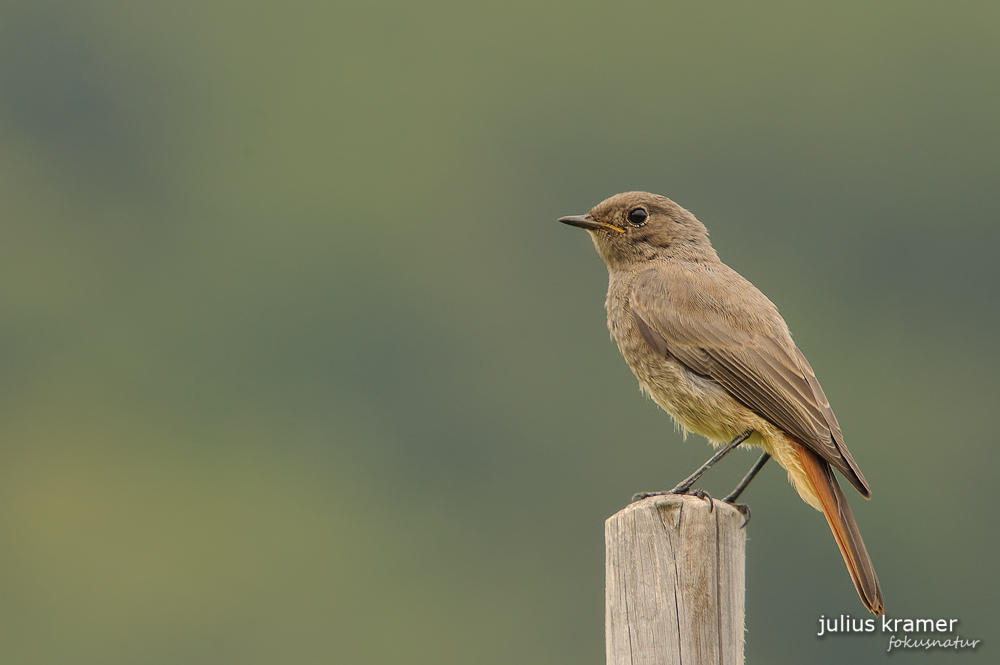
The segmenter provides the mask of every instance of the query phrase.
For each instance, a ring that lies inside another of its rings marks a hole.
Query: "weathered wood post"
[[[744,661],[745,530],[740,529],[744,516],[729,504],[687,496],[667,495],[650,497],[627,506],[606,521],[606,643],[607,665],[741,665]]]

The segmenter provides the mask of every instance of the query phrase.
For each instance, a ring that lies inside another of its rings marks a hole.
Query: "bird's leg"
[[[739,496],[746,488],[756,475],[771,457],[769,453],[764,453],[756,462],[732,492],[722,499],[725,503],[734,503]]]
[[[639,493],[633,496],[633,502],[650,496],[670,494],[694,494],[703,498],[710,498],[707,494],[701,491],[694,492],[690,491],[691,486],[720,459],[752,435],[753,430],[747,430],[718,451],[707,461],[681,482],[669,491],[659,492]]]
[[[735,504],[736,500],[772,456],[768,453],[763,453],[732,492],[722,499],[723,502],[731,504],[744,515],[744,521],[740,528],[745,527],[750,518],[750,508],[745,504]]]
[[[712,457],[685,479],[668,492],[670,494],[684,494],[688,493],[692,485],[706,472],[716,463],[736,447],[752,435],[753,430],[748,430],[735,438],[729,443],[715,453]]]

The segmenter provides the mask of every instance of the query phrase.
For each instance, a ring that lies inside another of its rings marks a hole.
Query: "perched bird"
[[[702,435],[715,445],[731,441],[727,450],[742,442],[760,447],[765,453],[755,470],[771,456],[783,467],[802,500],[824,513],[863,604],[876,615],[884,613],[880,585],[849,506],[832,470],[836,469],[866,498],[870,497],[869,486],[845,444],[839,424],[807,360],[793,342],[786,324],[773,304],[758,289],[719,259],[709,240],[706,227],[688,211],[666,197],[644,192],[627,192],[602,201],[586,215],[562,217],[558,221],[587,230],[610,275],[606,304],[610,333],[644,391],[685,430]],[[690,478],[674,491],[686,492],[694,478]]]

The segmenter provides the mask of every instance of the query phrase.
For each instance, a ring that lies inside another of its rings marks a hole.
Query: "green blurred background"
[[[1000,103],[1000,5],[993,3],[341,2],[15,0],[0,4],[0,657],[3,663],[478,663],[603,663],[603,522],[637,491],[668,488],[710,453],[698,436],[683,442],[665,414],[642,396],[604,327],[605,270],[585,233],[555,223],[623,190],[644,189],[670,196],[707,223],[719,254],[775,300],[824,384],[875,499],[851,501],[881,578],[890,617],[960,618],[959,635],[986,640],[975,652],[894,652],[895,662],[986,662],[998,618],[998,370]],[[819,616],[865,616],[826,525],[772,466],[748,491],[747,654],[749,663],[882,663],[885,635],[816,638]],[[755,458],[744,451],[705,478],[707,491],[724,494]]]

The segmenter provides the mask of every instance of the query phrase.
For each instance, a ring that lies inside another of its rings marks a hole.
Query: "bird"
[[[645,392],[685,431],[705,436],[714,446],[730,443],[670,493],[688,493],[696,477],[722,455],[738,445],[757,446],[765,453],[740,485],[726,500],[731,502],[771,456],[784,470],[801,499],[824,514],[863,605],[877,616],[884,613],[883,595],[875,570],[834,469],[866,499],[871,497],[869,485],[845,444],[842,430],[811,366],[796,345],[776,306],[756,287],[721,260],[710,243],[707,229],[694,215],[667,197],[637,190],[612,196],[592,208],[588,214],[562,217],[557,221],[586,230],[608,270],[607,321],[612,338]]]

